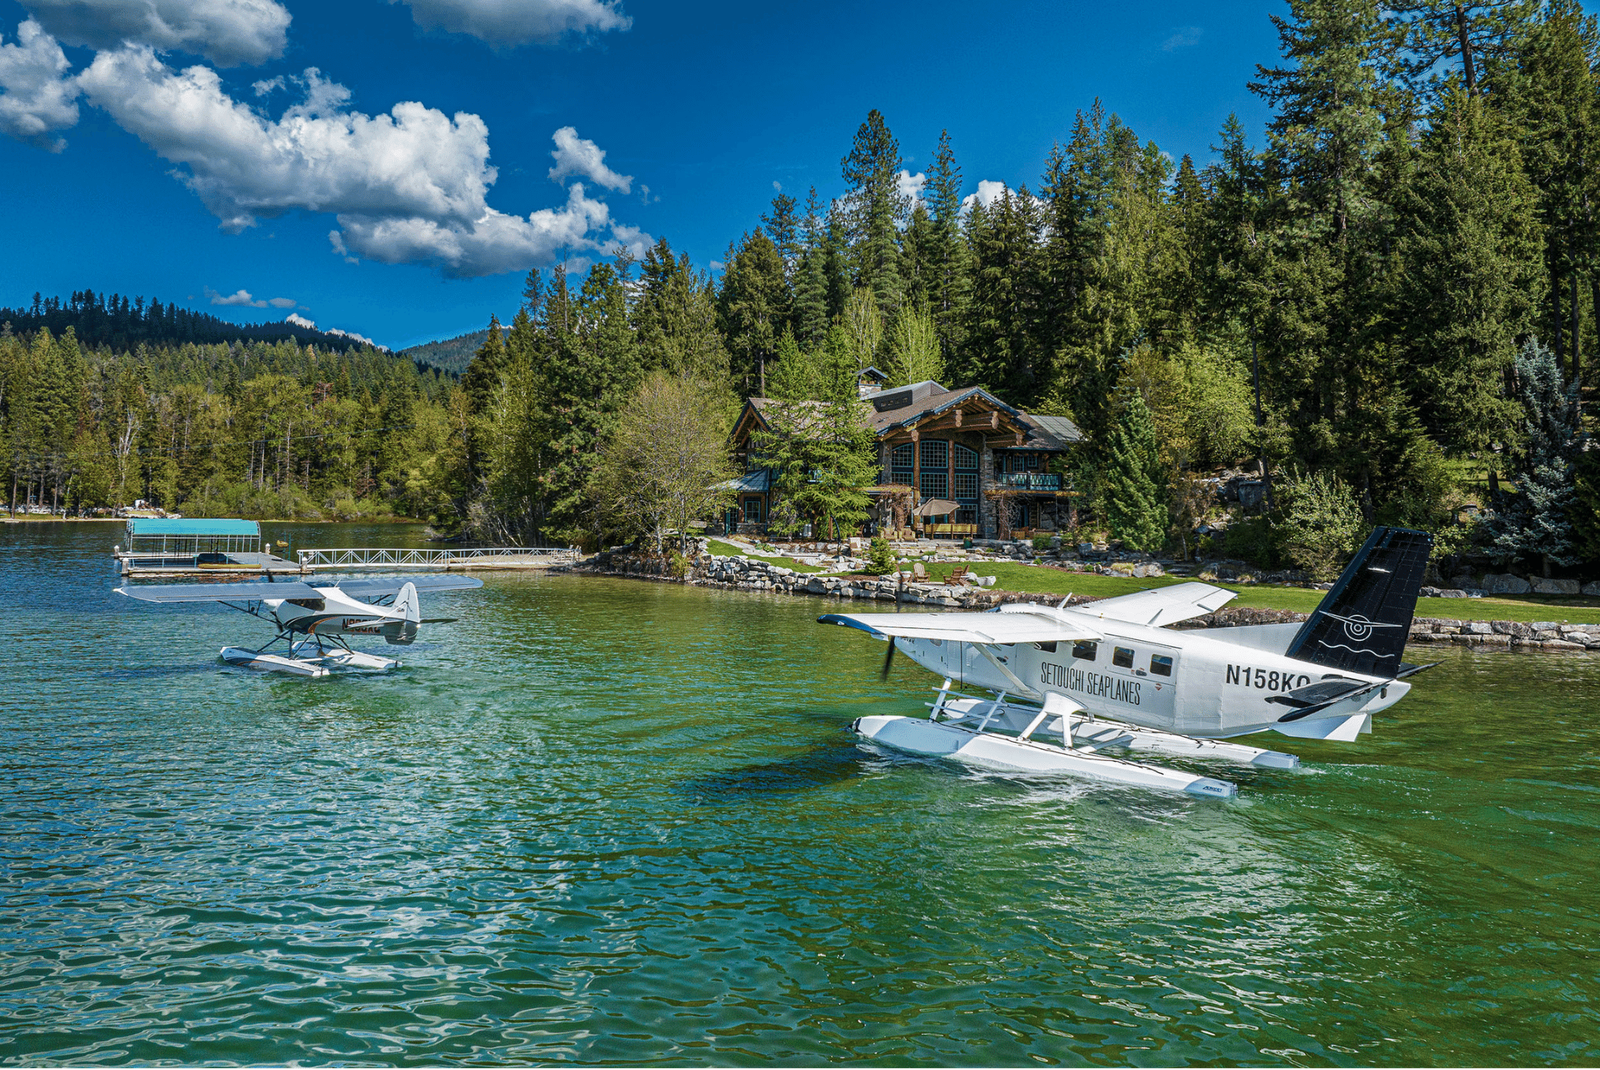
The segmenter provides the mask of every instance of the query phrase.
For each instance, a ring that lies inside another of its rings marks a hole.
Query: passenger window
[[[1151,674],[1171,677],[1173,669],[1173,660],[1170,656],[1157,655],[1151,656],[1150,669]]]
[[[1041,642],[1033,644],[1039,650],[1052,653],[1056,652],[1057,648],[1057,644],[1054,640],[1047,642]]]
[[[1073,658],[1092,662],[1096,659],[1097,649],[1097,642],[1086,640],[1074,641],[1072,652]]]
[[[1120,668],[1132,668],[1134,653],[1130,648],[1115,647],[1113,655],[1113,665]]]

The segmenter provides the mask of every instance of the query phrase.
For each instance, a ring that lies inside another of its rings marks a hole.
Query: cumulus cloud
[[[961,214],[967,214],[975,203],[986,209],[1008,192],[1014,197],[1018,196],[1018,191],[1009,189],[1004,182],[993,180],[980,180],[976,192],[962,199]],[[1036,196],[1029,195],[1036,207],[1045,208],[1045,202]]]
[[[204,291],[212,306],[234,306],[260,308],[294,308],[298,303],[294,298],[279,297],[268,299],[255,299],[250,292],[242,288],[230,295],[223,295],[208,287]]]
[[[5,43],[0,36],[0,132],[55,152],[61,151],[67,143],[52,132],[75,125],[80,117],[76,100],[79,93],[73,78],[68,75],[69,64],[59,44],[32,19],[20,24],[17,44]]]
[[[296,313],[291,313],[285,317],[284,322],[310,330],[316,329],[316,325],[314,321],[301,316]]]
[[[472,35],[494,45],[518,45],[532,42],[553,43],[569,36],[582,36],[630,29],[633,20],[621,12],[618,0],[389,0],[407,3],[412,9],[414,19],[419,26]]]
[[[926,173],[911,175],[908,170],[901,170],[896,177],[896,184],[897,192],[904,198],[914,201],[920,199],[927,180]]]
[[[488,128],[479,116],[459,111],[453,117],[417,102],[403,102],[375,117],[350,109],[350,91],[309,68],[300,77],[260,81],[253,86],[258,97],[295,85],[302,96],[275,120],[227,94],[216,71],[202,64],[175,71],[148,44],[130,43],[98,52],[89,67],[74,77],[57,41],[31,19],[19,29],[20,44],[0,43],[0,131],[59,150],[64,143],[49,133],[77,122],[80,95],[177,167],[175,173],[232,234],[293,210],[331,213],[339,226],[329,234],[333,250],[350,260],[436,263],[447,275],[468,277],[529,268],[580,252],[625,246],[640,253],[652,240],[641,230],[614,222],[606,204],[589,196],[583,182],[570,182],[566,204],[521,216],[495,210],[486,199],[498,173],[489,163]],[[568,127],[556,132],[553,179],[582,178],[628,194],[633,179],[605,167],[603,151]],[[229,296],[207,290],[214,304],[290,308],[296,303],[287,297],[259,301],[243,288]],[[130,5],[157,11],[166,0],[129,0]],[[196,10],[216,8],[221,0],[194,0]],[[257,0],[239,0],[251,12],[264,6]]]
[[[552,137],[557,147],[551,154],[557,163],[548,173],[552,181],[561,182],[569,176],[585,177],[602,186],[626,194],[631,192],[632,176],[619,175],[604,164],[606,153],[590,140],[579,138],[574,127],[568,126],[556,131]]]
[[[100,50],[116,48],[126,43],[202,55],[221,66],[261,63],[283,54],[291,15],[277,0],[21,0],[46,31],[67,44],[86,46]]]
[[[1187,26],[1176,29],[1162,44],[1160,48],[1164,51],[1170,52],[1185,48],[1192,47],[1198,44],[1203,34],[1203,28],[1195,26]]]

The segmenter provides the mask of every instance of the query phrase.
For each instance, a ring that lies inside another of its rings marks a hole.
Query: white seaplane
[[[319,677],[337,670],[386,671],[401,666],[400,660],[351,650],[345,635],[380,636],[390,645],[408,645],[414,641],[422,623],[450,623],[450,618],[422,619],[418,590],[443,591],[480,588],[483,581],[463,576],[420,576],[412,579],[370,578],[319,583],[294,581],[165,585],[129,585],[115,589],[118,594],[150,603],[218,603],[271,622],[277,629],[277,636],[258,649],[223,647],[220,657],[233,665]],[[287,654],[267,653],[279,642],[285,643]]]
[[[1232,797],[1237,786],[1227,781],[1134,761],[1102,751],[1145,752],[1285,769],[1299,765],[1293,755],[1223,740],[1265,731],[1303,738],[1351,742],[1371,729],[1372,715],[1393,705],[1411,689],[1405,679],[1427,668],[1400,661],[1433,538],[1425,532],[1378,527],[1305,623],[1174,631],[1166,626],[1217,610],[1236,593],[1201,582],[1186,582],[1068,608],[1010,603],[986,612],[827,614],[818,621],[856,628],[889,642],[882,671],[886,677],[896,648],[944,680],[928,717],[866,716],[851,726],[865,738],[897,750],[1014,771],[1062,773],[1214,797]],[[951,690],[957,685],[983,689],[991,698]]]

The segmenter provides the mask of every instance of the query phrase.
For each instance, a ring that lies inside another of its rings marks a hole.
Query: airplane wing
[[[1147,626],[1158,627],[1197,617],[1216,610],[1237,596],[1235,592],[1199,582],[1188,582],[1105,599],[1074,607],[1073,612]]]
[[[483,587],[483,582],[479,579],[461,575],[435,574],[410,577],[396,577],[368,578],[334,581],[320,584],[320,586],[336,586],[344,595],[367,600],[396,595],[406,583],[412,584],[419,593],[473,589]]]
[[[266,599],[315,599],[323,597],[317,588],[297,581],[236,583],[224,582],[166,585],[132,585],[116,588],[116,593],[142,601],[157,603],[219,602],[251,602]]]
[[[895,637],[945,640],[995,645],[1004,645],[1022,642],[1047,642],[1102,638],[1098,633],[1087,627],[1023,613],[1006,614],[983,612],[935,613],[892,613],[828,614],[818,618],[819,623],[832,623],[865,631],[877,638]]]

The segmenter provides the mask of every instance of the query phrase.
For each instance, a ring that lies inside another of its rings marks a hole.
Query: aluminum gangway
[[[537,569],[572,563],[579,559],[579,551],[572,548],[533,547],[489,547],[437,549],[368,548],[302,549],[296,551],[301,572],[362,570],[367,569],[435,569],[458,570],[495,569]]]

